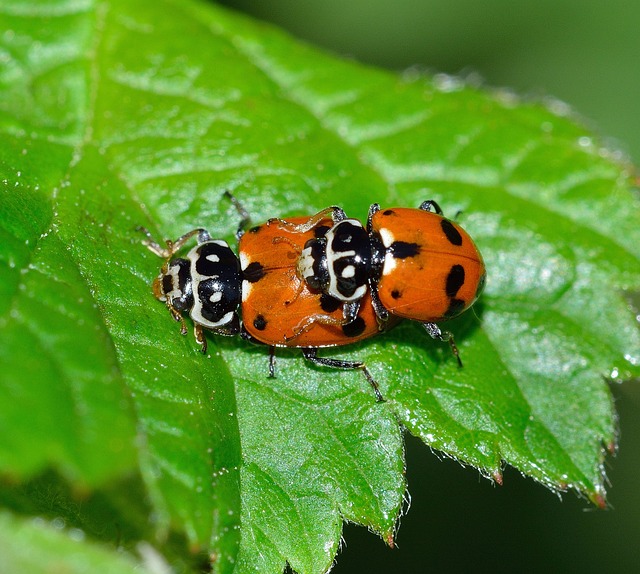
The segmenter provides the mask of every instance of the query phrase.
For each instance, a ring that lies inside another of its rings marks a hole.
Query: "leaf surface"
[[[3,67],[0,73],[0,163],[4,188],[0,211],[0,358],[0,471],[21,479],[54,464],[71,480],[94,487],[138,468],[148,487],[158,531],[183,530],[193,547],[211,551],[219,572],[281,572],[287,562],[297,572],[326,572],[337,553],[343,519],[365,525],[391,543],[406,489],[401,426],[425,442],[499,480],[505,462],[555,489],[573,489],[604,505],[602,459],[615,445],[615,414],[605,378],[623,379],[640,374],[640,331],[623,293],[640,287],[638,202],[624,161],[602,150],[591,134],[559,110],[470,87],[455,79],[408,74],[401,78],[317,52],[278,32],[201,1],[54,0],[44,3],[29,0],[0,4]],[[192,337],[184,337],[149,288],[162,262],[142,247],[138,224],[148,227],[156,238],[175,238],[201,225],[232,244],[238,216],[222,193],[231,189],[258,222],[274,216],[310,214],[337,203],[351,216],[364,218],[369,204],[413,206],[434,198],[474,236],[488,264],[488,288],[474,310],[447,326],[456,336],[466,367],[459,369],[445,347],[430,340],[418,325],[405,323],[383,337],[321,354],[367,362],[388,402],[378,404],[360,372],[330,372],[307,365],[296,351],[278,352],[277,379],[267,379],[267,350],[239,340],[209,337],[209,356],[199,355]]]
[[[3,511],[0,515],[0,571],[5,572],[29,572],[35,574],[54,574],[60,572],[72,574],[83,574],[87,572],[98,571],[107,574],[131,574],[149,572],[130,557],[85,541],[82,531],[75,529],[64,531],[64,523],[59,520],[49,524],[41,519],[26,520],[13,518]],[[146,551],[153,554],[154,550],[149,547]]]

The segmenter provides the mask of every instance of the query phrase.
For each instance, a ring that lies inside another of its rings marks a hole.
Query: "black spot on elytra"
[[[447,310],[444,314],[444,319],[450,319],[457,316],[463,311],[465,307],[465,303],[463,300],[454,298],[450,302],[449,306]]]
[[[322,226],[317,226],[314,230],[314,235],[317,239],[318,238],[324,237],[331,227],[324,225]]]
[[[452,222],[446,219],[441,219],[441,227],[445,235],[451,244],[458,246],[462,246],[462,236],[453,224]]]
[[[463,266],[459,265],[453,265],[451,268],[446,280],[446,286],[445,288],[447,296],[451,298],[455,297],[459,290],[463,286],[465,279],[465,271]]]
[[[256,226],[254,226],[249,229],[248,230],[249,233],[257,233],[261,230],[262,226],[260,225]]]
[[[264,277],[266,273],[262,264],[256,261],[249,264],[243,272],[243,277],[251,283],[255,283]]]
[[[341,301],[325,293],[323,293],[320,298],[320,305],[322,310],[327,313],[331,313],[335,311],[342,305]]]
[[[404,259],[416,256],[420,251],[420,246],[415,243],[411,243],[400,241],[395,241],[389,248],[394,258],[399,259]]]
[[[383,215],[387,216],[394,215],[395,212],[391,209],[388,209],[383,212]]]
[[[261,331],[262,331],[266,328],[267,324],[267,322],[263,315],[259,314],[258,314],[255,319],[254,318],[253,324],[256,330]]]
[[[351,322],[347,324],[342,326],[343,333],[349,338],[356,337],[362,334],[365,329],[366,325],[365,321],[360,317],[358,317]]]
[[[391,291],[391,297],[396,300],[401,298],[402,296],[402,292],[396,289]]]

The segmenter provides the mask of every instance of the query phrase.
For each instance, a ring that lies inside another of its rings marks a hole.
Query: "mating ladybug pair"
[[[317,357],[318,348],[344,345],[376,335],[406,318],[421,322],[431,337],[449,343],[459,362],[460,358],[451,334],[440,329],[437,323],[457,316],[473,304],[484,287],[485,269],[481,255],[468,234],[456,224],[445,218],[436,201],[425,201],[418,209],[404,208],[381,209],[377,204],[371,205],[366,225],[347,217],[340,207],[329,207],[313,216],[271,220],[245,231],[250,217],[233,197],[227,193],[243,217],[238,230],[239,245],[237,257],[225,241],[212,239],[205,229],[196,229],[163,247],[149,238],[143,244],[166,261],[153,284],[154,295],[166,304],[173,317],[182,324],[182,334],[187,333],[182,312],[188,312],[193,321],[196,340],[206,352],[205,328],[221,335],[237,335],[270,346],[270,376],[274,375],[274,347],[300,347],[305,358],[318,365],[346,369],[360,369],[375,390],[378,400],[382,400],[376,384],[363,362]],[[192,237],[197,237],[197,243],[184,258],[172,258]]]

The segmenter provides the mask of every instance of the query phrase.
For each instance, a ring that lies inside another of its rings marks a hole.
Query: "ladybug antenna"
[[[455,342],[453,335],[446,331],[443,335],[448,335],[447,339],[449,343],[452,353],[456,357],[459,367],[462,368],[463,366],[462,360],[461,360],[459,351]]]

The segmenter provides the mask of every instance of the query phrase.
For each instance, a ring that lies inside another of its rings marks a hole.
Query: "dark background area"
[[[308,1],[302,0],[226,0],[221,3],[273,23],[314,44],[362,62],[398,70],[417,65],[430,71],[457,74],[478,73],[487,86],[510,88],[527,98],[555,97],[569,104],[595,132],[606,138],[609,147],[622,150],[637,163],[640,159],[640,3],[626,0],[539,0],[533,3],[514,0],[395,0]],[[600,511],[570,492],[560,497],[512,470],[506,469],[503,487],[494,486],[472,469],[438,456],[412,437],[407,438],[407,472],[412,503],[409,513],[403,517],[397,540],[399,549],[389,550],[380,539],[355,526],[345,527],[345,544],[333,572],[523,572],[593,572],[622,573],[640,571],[640,496],[638,492],[640,464],[640,384],[629,382],[613,388],[620,416],[620,450],[618,456],[607,460],[610,510]]]
[[[611,145],[629,153],[637,164],[640,159],[640,3],[626,0],[539,0],[532,2],[517,0],[404,0],[362,0],[313,2],[309,0],[221,0],[221,4],[232,7],[266,21],[272,22],[296,36],[338,54],[352,57],[362,62],[397,70],[418,65],[431,71],[455,74],[477,72],[489,86],[511,88],[519,94],[536,97],[552,96],[568,103],[600,134],[613,138]]]

